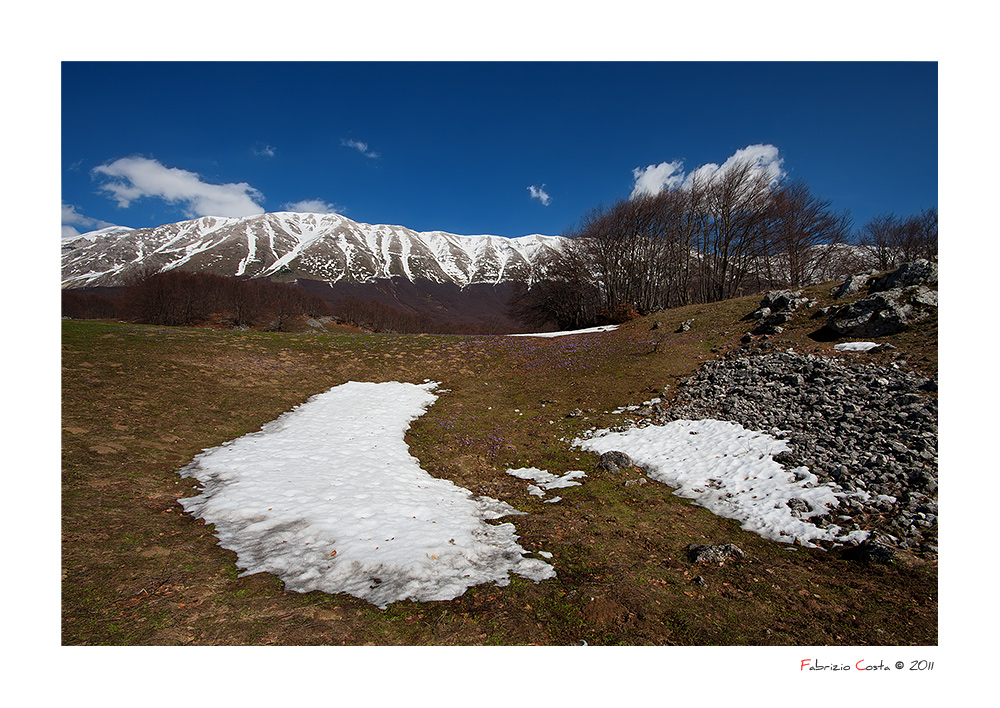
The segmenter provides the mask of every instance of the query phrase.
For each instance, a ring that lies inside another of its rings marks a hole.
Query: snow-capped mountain
[[[62,241],[62,286],[68,288],[123,285],[135,273],[176,269],[210,272],[229,276],[306,278],[330,282],[366,282],[400,276],[412,281],[422,279],[464,287],[472,284],[535,280],[542,256],[560,250],[563,237],[533,235],[510,239],[491,235],[463,236],[438,231],[418,232],[401,226],[360,224],[337,214],[280,212],[240,218],[205,217],[146,229],[107,228]]]

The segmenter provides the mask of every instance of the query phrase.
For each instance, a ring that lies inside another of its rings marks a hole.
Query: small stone
[[[720,545],[699,545],[693,544],[688,547],[689,556],[693,562],[700,564],[722,564],[731,559],[741,559],[745,557],[745,552],[734,544],[728,543]]]
[[[892,548],[877,541],[866,541],[856,546],[844,551],[843,555],[850,560],[866,563],[870,563],[874,562],[882,564],[889,564],[895,559],[895,553]],[[905,541],[901,541],[899,545],[904,548],[907,545]]]

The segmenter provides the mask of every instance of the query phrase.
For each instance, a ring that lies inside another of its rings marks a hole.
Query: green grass
[[[333,333],[293,334],[154,327],[99,321],[63,321],[63,644],[609,644],[935,644],[937,640],[936,561],[910,557],[893,567],[868,568],[843,561],[834,553],[785,547],[762,539],[675,496],[661,483],[624,487],[624,478],[593,470],[596,458],[569,444],[586,429],[621,423],[611,410],[647,400],[669,386],[667,397],[706,360],[736,346],[748,326],[739,319],[757,307],[758,296],[707,306],[691,306],[630,322],[614,333],[553,339]],[[311,396],[350,380],[420,382],[438,380],[447,391],[412,426],[405,440],[425,470],[475,492],[504,500],[529,514],[511,518],[525,549],[551,551],[558,577],[538,584],[515,577],[506,587],[477,586],[450,602],[396,603],[383,610],[347,595],[285,593],[279,580],[266,574],[239,577],[235,554],[218,547],[210,526],[184,514],[176,499],[197,494],[196,485],[176,472],[201,451],[255,430]],[[560,490],[563,502],[544,505],[505,469],[532,465],[559,474],[579,468],[588,472],[582,486]],[[928,371],[936,367],[936,322],[894,338],[896,357]],[[721,567],[694,567],[685,556],[689,543],[734,542],[747,552],[746,561]],[[808,339],[818,324],[803,313],[774,341],[775,347],[830,354],[833,346]],[[694,318],[691,332],[675,333],[681,322]],[[813,290],[822,305],[828,286]],[[567,417],[578,408],[585,417]]]

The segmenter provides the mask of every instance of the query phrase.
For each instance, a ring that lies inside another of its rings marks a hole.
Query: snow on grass
[[[555,503],[561,500],[559,496],[549,499],[544,499],[546,491],[554,489],[580,485],[581,483],[574,480],[587,475],[582,471],[570,471],[560,477],[547,471],[532,467],[528,468],[506,469],[506,473],[518,478],[538,483],[527,486],[528,494],[540,497],[547,503]]]
[[[549,338],[566,336],[570,335],[585,334],[612,331],[617,329],[619,325],[607,325],[578,330],[540,333],[516,334],[507,335],[513,337],[540,337]]]
[[[839,498],[848,494],[832,483],[818,484],[818,478],[803,466],[787,472],[771,455],[788,449],[787,444],[764,433],[749,431],[736,423],[713,420],[678,420],[665,425],[631,429],[624,432],[597,431],[591,439],[576,439],[574,445],[599,454],[610,451],[624,451],[655,480],[676,488],[675,494],[693,500],[719,516],[740,520],[742,528],[772,540],[790,543],[797,541],[812,548],[818,540],[842,542],[863,540],[868,535],[865,531],[846,532],[835,524],[822,528],[808,519],[828,512],[839,504]]]
[[[186,511],[214,525],[221,546],[236,552],[244,575],[266,571],[279,577],[290,591],[348,593],[383,608],[399,600],[429,601],[454,599],[471,586],[488,582],[507,585],[511,571],[536,581],[555,576],[554,568],[543,561],[524,557],[512,524],[491,525],[485,521],[520,512],[496,499],[475,496],[450,481],[431,477],[409,453],[403,437],[410,423],[436,400],[434,381],[423,384],[350,382],[320,394],[251,434],[199,454],[180,474],[197,478],[205,487],[199,496],[179,500]]]
[[[880,344],[871,342],[847,342],[835,345],[833,349],[840,351],[867,351],[881,346]]]

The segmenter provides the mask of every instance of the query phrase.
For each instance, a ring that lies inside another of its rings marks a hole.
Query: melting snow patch
[[[205,487],[199,496],[179,500],[186,511],[214,524],[221,546],[236,552],[244,575],[265,571],[279,576],[289,591],[348,593],[382,607],[400,600],[432,601],[453,599],[473,585],[489,582],[506,585],[512,572],[537,581],[555,576],[552,566],[540,560],[526,558],[511,523],[493,525],[485,522],[519,512],[504,502],[486,497],[474,497],[471,492],[423,471],[404,443],[405,429],[436,400],[434,381],[423,384],[349,382],[314,397],[253,433],[202,453],[179,473],[198,479]]]
[[[517,478],[537,482],[537,485],[533,484],[527,487],[528,493],[544,499],[545,491],[558,488],[564,488],[572,486],[578,486],[582,483],[573,480],[586,476],[585,471],[570,471],[561,477],[540,469],[532,468],[507,469],[507,473]],[[556,497],[551,499],[543,500],[547,503],[554,503],[560,501],[562,497]]]
[[[678,420],[663,426],[652,426],[615,433],[599,430],[592,439],[575,439],[574,445],[599,454],[610,451],[624,451],[655,480],[676,488],[675,494],[690,499],[720,516],[739,520],[744,529],[772,540],[790,543],[796,541],[811,548],[818,539],[842,542],[864,540],[866,531],[846,533],[838,526],[819,527],[808,519],[828,512],[839,504],[839,498],[849,495],[834,484],[818,484],[818,478],[803,467],[787,472],[771,455],[788,449],[787,444],[764,433],[749,431],[735,423],[713,420]]]
[[[516,334],[507,335],[514,337],[543,337],[548,338],[566,336],[570,335],[585,334],[612,331],[617,329],[619,325],[606,325],[591,328],[569,331],[565,331],[542,333]]]
[[[881,346],[880,344],[872,342],[847,342],[835,345],[833,349],[840,351],[867,351]]]

